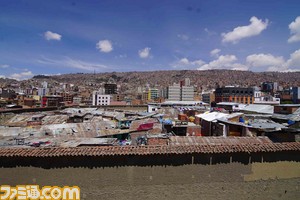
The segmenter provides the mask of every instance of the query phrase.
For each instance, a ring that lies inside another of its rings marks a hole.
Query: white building
[[[173,84],[173,85],[168,87],[167,90],[166,99],[167,97],[168,101],[193,101],[194,99],[194,87],[192,86],[180,86],[180,84]]]
[[[170,101],[180,101],[181,99],[181,89],[180,84],[173,84],[173,85],[168,87],[167,90],[167,99]]]
[[[184,101],[193,101],[194,99],[194,87],[192,86],[182,86],[181,89],[181,99],[179,100]]]
[[[280,98],[277,98],[270,95],[257,90],[255,90],[254,93],[254,104],[258,104],[275,105],[279,105],[280,103]]]
[[[111,96],[109,95],[103,95],[101,91],[99,92],[100,91],[95,91],[93,92],[92,101],[92,105],[96,106],[101,105],[110,105],[111,101]]]

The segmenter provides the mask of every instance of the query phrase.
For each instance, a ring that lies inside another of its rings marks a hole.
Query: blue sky
[[[210,69],[230,69],[260,71],[300,71],[300,5],[299,0],[230,0],[226,1],[216,0],[179,1],[175,0],[128,1],[124,0],[117,1],[91,0],[53,0],[49,1],[31,0],[0,0],[0,77],[6,77],[18,79],[26,79],[38,74],[86,73],[120,71],[139,71],[193,69],[203,70]]]

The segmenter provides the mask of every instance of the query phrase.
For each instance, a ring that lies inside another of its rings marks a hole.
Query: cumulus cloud
[[[138,53],[140,58],[148,58],[150,56],[150,52],[151,48],[147,47],[146,48],[139,50]]]
[[[212,57],[218,56],[216,57],[220,56],[217,54],[219,54],[221,50],[219,49],[215,49],[211,51],[210,54]]]
[[[177,37],[183,40],[189,40],[189,36],[184,34],[178,34]]]
[[[206,64],[205,64],[198,68],[198,70],[202,70],[219,69],[226,69],[243,70],[248,70],[248,67],[239,63],[236,63],[237,59],[238,58],[234,55],[222,55],[217,58],[217,59],[210,62]]]
[[[171,68],[172,67],[176,69],[196,69],[196,68],[201,66],[202,65],[206,63],[204,61],[199,59],[200,60],[190,60],[187,58],[181,58],[181,59],[171,64]]]
[[[60,34],[49,31],[48,31],[44,33],[44,38],[47,40],[55,40],[60,41],[62,37]]]
[[[276,57],[270,54],[253,54],[246,57],[246,62],[249,67],[257,68],[262,69],[259,71],[266,71],[264,70],[271,71],[281,71],[286,69],[285,61],[283,57],[282,56]]]
[[[4,75],[0,75],[0,79],[1,78],[5,79],[6,77]]]
[[[111,41],[107,40],[101,40],[96,44],[96,48],[99,49],[100,52],[108,53],[112,51],[113,49],[113,47]]]
[[[300,16],[298,16],[293,22],[289,24],[289,28],[290,30],[291,36],[288,40],[289,43],[298,42],[300,41]]]
[[[70,58],[69,57],[65,57],[62,59],[51,59],[44,57],[43,58],[38,60],[38,62],[42,64],[51,65],[57,67],[63,67],[74,68],[86,71],[103,70],[101,69],[109,68],[105,65],[96,63],[87,62]]]
[[[0,68],[3,69],[9,68],[9,65],[5,64],[1,65],[0,64]]]
[[[240,40],[244,38],[246,38],[258,35],[264,30],[266,29],[268,25],[268,21],[267,19],[264,21],[254,16],[250,18],[250,24],[246,26],[239,26],[233,29],[233,31],[226,33],[222,33],[222,37],[223,37],[222,41],[225,42],[237,43]]]
[[[290,54],[289,59],[286,59],[282,56],[275,56],[271,54],[267,53],[253,54],[247,56],[243,62],[238,61],[238,58],[234,55],[222,55],[218,56],[213,60],[207,63],[203,61],[199,62],[200,66],[196,69],[201,70],[222,69],[237,70],[241,70],[246,71],[244,70],[261,71],[278,71],[283,72],[300,71],[300,49],[299,49]],[[180,59],[175,66],[190,65],[196,62],[192,62],[185,58]],[[211,55],[216,55],[217,52],[220,52],[216,49],[211,51]]]
[[[28,79],[34,76],[32,72],[30,71],[26,71],[24,72],[11,74],[11,75],[8,77],[12,79],[21,80]]]
[[[254,69],[256,68],[260,69],[257,71],[285,71],[283,72],[290,71],[299,71],[300,69],[300,49],[298,49],[290,55],[289,59],[286,60],[281,56],[276,57],[271,54],[254,54],[247,56],[246,60],[246,64],[250,67]]]
[[[297,50],[291,54],[289,59],[288,59],[286,63],[287,67],[292,68],[290,69],[295,69],[299,71],[300,69],[300,49]]]
[[[205,62],[199,59],[200,60],[195,60],[191,61],[187,58],[183,58],[170,65],[174,68],[181,69],[195,69],[195,68],[200,66],[204,64],[205,64]]]

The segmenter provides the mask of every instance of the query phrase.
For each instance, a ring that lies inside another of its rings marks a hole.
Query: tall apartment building
[[[94,91],[92,95],[92,104],[93,106],[106,105],[110,105],[111,101],[111,96],[109,95],[104,94],[100,91]]]
[[[194,87],[192,86],[182,86],[181,89],[181,101],[193,101],[194,99]]]
[[[181,89],[180,84],[175,84],[175,83],[171,86],[167,87],[167,89],[166,98],[170,101],[180,101],[181,99]]]
[[[167,87],[164,98],[165,97],[170,101],[193,101],[194,99],[194,87],[192,86],[181,86],[181,84],[174,84],[171,86]]]
[[[145,101],[150,100],[154,100],[158,98],[159,96],[159,90],[154,88],[150,88],[146,89],[145,91],[143,91],[142,95],[142,99]]]
[[[247,104],[253,104],[254,100],[254,89],[252,88],[231,87],[224,87],[222,88],[217,88],[215,92],[215,99],[216,103],[223,102],[233,102]]]

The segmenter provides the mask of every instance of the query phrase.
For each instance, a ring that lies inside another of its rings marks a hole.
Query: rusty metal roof
[[[264,137],[260,136],[261,137],[207,137],[189,136],[183,137],[185,136],[170,136],[170,141],[169,145],[175,146],[178,145],[234,145],[251,144],[255,145],[256,144],[268,144],[273,143],[268,137]]]
[[[158,146],[122,146],[88,147],[79,147],[59,148],[55,147],[49,148],[0,148],[0,157],[49,157],[72,156],[102,156],[143,155],[168,154],[178,154],[201,153],[229,153],[242,152],[246,153],[257,152],[269,152],[292,151],[300,151],[300,142],[293,142],[289,143],[282,143],[250,144],[234,144],[230,145],[228,144],[218,145],[214,144],[204,145],[180,145],[170,146],[166,145]]]

